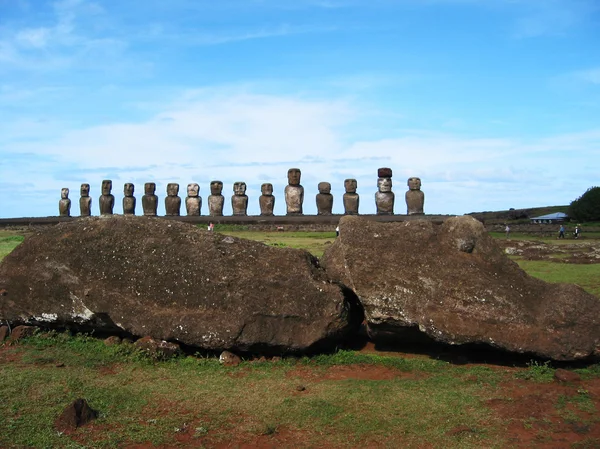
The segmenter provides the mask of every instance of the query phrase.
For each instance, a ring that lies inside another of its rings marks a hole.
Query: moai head
[[[296,168],[290,168],[287,175],[288,177],[288,184],[292,186],[296,186],[300,185],[301,173],[300,169]]]
[[[392,182],[391,178],[387,177],[384,178],[380,177],[377,182],[379,192],[383,193],[387,193],[391,192],[392,186]]]
[[[124,196],[127,197],[133,197],[134,193],[134,184],[132,183],[125,183],[124,186]]]
[[[144,184],[144,190],[146,195],[154,195],[155,193],[156,188],[156,184],[151,182]]]
[[[61,199],[68,199],[69,193],[69,189],[67,188],[62,188],[61,191]]]
[[[81,198],[82,197],[89,197],[90,185],[86,183],[83,184],[81,184],[80,191]]]
[[[175,183],[168,183],[166,189],[168,197],[169,196],[177,196],[179,192],[179,184]]]
[[[330,194],[331,188],[331,184],[328,182],[320,182],[318,185],[318,189],[320,194]]]
[[[407,184],[410,190],[420,190],[421,186],[421,181],[419,177],[412,177],[408,178]]]
[[[271,196],[273,193],[273,185],[270,183],[263,183],[261,186],[261,191],[262,195],[269,196]]]
[[[211,195],[220,195],[222,194],[223,184],[221,181],[212,181],[210,184]]]
[[[200,188],[198,184],[196,183],[189,183],[187,187],[187,193],[189,197],[198,197]]]
[[[103,180],[102,183],[102,195],[109,195],[111,194],[112,186],[112,181],[110,180]]]
[[[246,189],[247,187],[245,182],[235,182],[233,185],[233,190],[235,195],[240,196],[241,196],[245,195]]]
[[[346,193],[356,193],[357,187],[357,180],[355,179],[346,179],[344,182],[344,186]]]

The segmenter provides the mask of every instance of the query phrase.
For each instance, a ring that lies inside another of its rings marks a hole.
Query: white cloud
[[[331,181],[335,198],[334,212],[342,212],[343,179],[351,177],[358,179],[362,213],[374,213],[373,195],[376,189],[377,167],[388,166],[393,168],[398,213],[402,213],[406,179],[410,176],[422,177],[427,213],[453,213],[567,203],[587,189],[598,176],[594,156],[600,152],[600,130],[535,139],[483,138],[401,129],[387,139],[356,138],[347,144],[347,133],[355,128],[369,128],[361,106],[344,100],[321,100],[252,94],[237,91],[213,89],[189,91],[145,120],[135,123],[119,123],[75,129],[64,128],[60,132],[30,125],[29,138],[22,132],[17,140],[7,140],[1,152],[11,157],[1,165],[2,177],[9,191],[25,183],[40,194],[20,208],[6,204],[1,213],[7,216],[54,215],[61,186],[77,193],[80,182],[89,182],[96,196],[102,179],[111,178],[118,199],[124,182],[135,182],[139,196],[144,182],[155,181],[158,185],[157,191],[162,198],[167,182],[179,182],[183,188],[190,182],[198,182],[205,199],[211,179],[221,179],[225,184],[224,195],[229,198],[233,181],[246,181],[250,198],[250,213],[257,213],[260,184],[267,181],[275,184],[277,214],[285,214],[285,207],[282,194],[288,168],[298,166],[303,172],[302,182],[306,189],[305,213],[315,213],[314,197],[319,181]],[[29,125],[21,122],[20,129],[26,129]]]

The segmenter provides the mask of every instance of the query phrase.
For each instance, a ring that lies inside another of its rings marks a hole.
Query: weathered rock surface
[[[65,408],[59,417],[55,420],[55,428],[59,431],[63,432],[68,431],[72,431],[87,424],[98,417],[98,412],[91,408],[85,399],[79,398]]]
[[[482,343],[514,352],[531,353],[558,360],[575,360],[600,355],[600,300],[577,286],[566,284],[549,284],[529,276],[504,254],[478,221],[468,216],[452,218],[437,226],[422,220],[399,223],[380,223],[353,216],[345,216],[340,221],[340,236],[325,252],[322,263],[330,276],[353,289],[363,304],[369,333],[376,341],[390,338],[399,341],[427,336],[438,341],[451,344]]]
[[[0,298],[0,318],[11,322],[120,332],[178,342],[211,350],[224,350],[267,352],[315,350],[338,341],[362,322],[362,312],[352,292],[328,280],[314,257],[302,250],[272,247],[256,242],[224,236],[188,225],[152,217],[113,216],[84,218],[45,229],[30,237],[0,263],[0,288],[6,291]]]

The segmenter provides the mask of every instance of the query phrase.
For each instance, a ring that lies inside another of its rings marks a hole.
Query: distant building
[[[541,216],[535,217],[530,218],[531,223],[558,223],[563,222],[568,219],[567,214],[560,212],[556,212],[558,213],[554,213]]]

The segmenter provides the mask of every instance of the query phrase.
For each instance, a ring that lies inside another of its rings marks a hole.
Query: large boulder
[[[531,353],[558,360],[574,360],[600,355],[600,300],[576,285],[547,283],[529,276],[504,254],[478,221],[468,216],[450,218],[440,226],[424,220],[395,223],[379,223],[359,217],[347,216],[340,220],[340,235],[326,251],[321,262],[329,276],[353,289],[364,307],[369,334],[375,341],[417,339],[424,336],[449,344],[481,343],[520,353]]]
[[[79,219],[43,230],[28,238],[0,263],[0,319],[20,323],[125,333],[171,341],[215,351],[226,349],[261,352],[306,351],[334,344],[360,325],[363,313],[352,292],[328,279],[315,258],[305,251],[288,248],[278,248],[199,229],[191,225],[153,217],[110,216]]]

